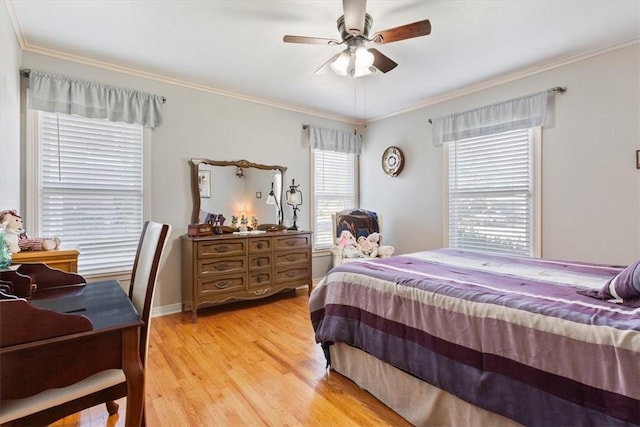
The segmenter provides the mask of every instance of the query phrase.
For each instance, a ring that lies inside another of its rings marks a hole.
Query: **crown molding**
[[[25,43],[23,32],[14,9],[12,0],[2,0],[5,4],[10,20],[12,23],[17,40],[19,45],[21,49],[24,49]]]
[[[20,47],[24,51],[43,55],[117,72],[148,79],[168,84],[214,94],[272,107],[329,119],[356,125],[364,125],[364,121],[337,115],[285,104],[220,89],[213,87],[132,68],[67,53],[30,44],[25,38],[14,9],[12,0],[4,0]]]
[[[64,52],[32,45],[25,41],[23,50],[27,52],[39,54],[91,66],[116,72],[144,78],[168,84],[187,88],[259,104],[281,109],[302,113],[357,125],[363,122],[341,116],[335,115],[276,102],[264,99],[224,90],[213,87],[171,77],[144,71],[142,70],[118,65]]]
[[[597,49],[584,53],[556,58],[552,60],[494,78],[428,98],[416,105],[387,114],[370,119],[357,119],[275,102],[188,81],[96,60],[55,50],[32,45],[25,39],[13,6],[13,0],[4,0],[20,47],[24,51],[35,53],[82,64],[169,84],[272,107],[329,119],[360,126],[409,112],[517,80],[622,48],[640,43],[640,39],[636,38],[623,42]]]
[[[368,120],[367,123],[381,120],[450,100],[466,95],[497,86],[560,67],[609,52],[621,49],[636,44],[640,44],[640,39],[635,38],[630,40],[580,54],[561,57],[547,62],[542,63],[517,71],[505,74],[499,77],[470,85],[460,89],[447,92],[427,99],[420,103],[410,107],[391,113]]]

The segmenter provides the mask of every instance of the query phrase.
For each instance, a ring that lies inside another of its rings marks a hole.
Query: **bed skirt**
[[[334,343],[330,348],[332,369],[352,380],[360,387],[366,390],[386,405],[415,426],[454,426],[458,427],[467,426],[471,427],[486,426],[515,427],[521,424],[497,414],[478,407],[390,365],[354,347],[341,343]]]

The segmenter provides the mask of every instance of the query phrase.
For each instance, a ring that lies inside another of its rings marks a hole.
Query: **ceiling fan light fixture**
[[[346,76],[351,62],[351,55],[349,49],[345,49],[330,65],[331,69],[337,74],[342,76]]]
[[[363,46],[360,46],[355,49],[355,69],[367,69],[373,65],[375,59],[374,55],[370,52]]]
[[[362,77],[370,75],[375,74],[377,70],[372,66],[371,67],[361,68],[355,67],[351,72],[352,77],[355,78]]]

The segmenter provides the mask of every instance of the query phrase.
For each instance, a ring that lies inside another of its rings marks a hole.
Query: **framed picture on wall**
[[[203,170],[198,172],[198,182],[200,197],[203,198],[211,198],[211,171],[207,170]]]
[[[636,150],[636,168],[639,169],[640,169],[640,150]]]

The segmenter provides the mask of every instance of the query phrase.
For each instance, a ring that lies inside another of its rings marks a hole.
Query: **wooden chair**
[[[36,395],[12,401],[8,411],[5,403],[0,410],[0,424],[8,426],[23,426],[46,425],[72,414],[105,402],[110,415],[117,413],[118,405],[113,401],[126,396],[127,390],[124,372],[118,368],[99,373],[70,386],[58,389],[50,389]],[[140,334],[140,359],[146,368],[147,351],[152,306],[157,275],[163,251],[171,229],[171,225],[149,222],[144,224],[137,250],[129,290],[129,297],[136,308],[144,324]],[[143,409],[142,425],[145,425],[145,417]]]

